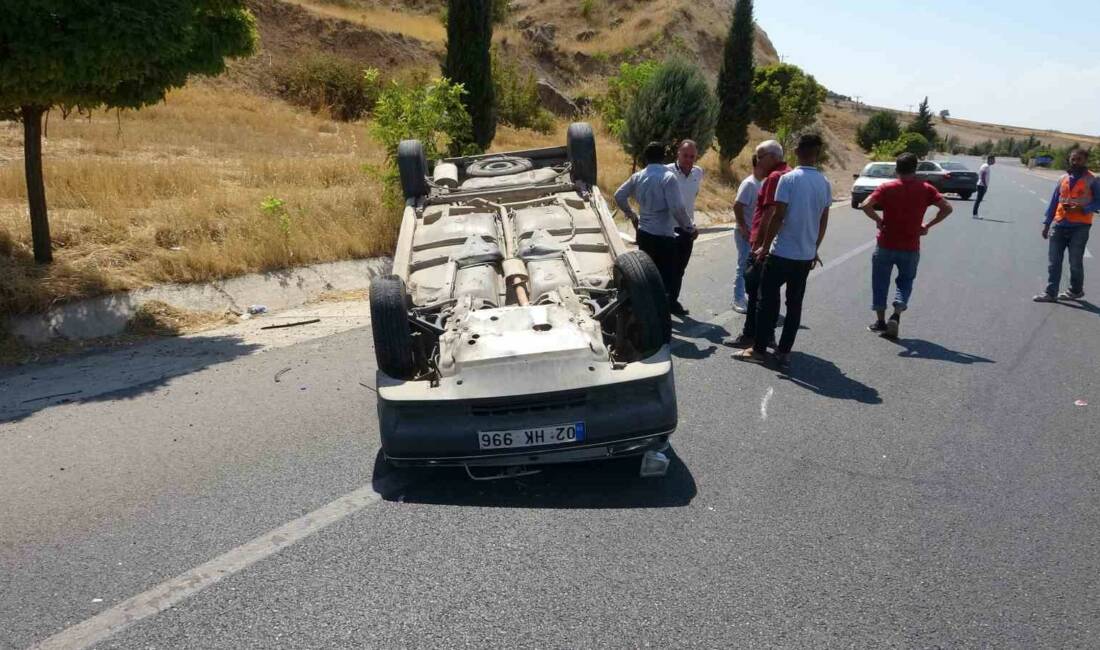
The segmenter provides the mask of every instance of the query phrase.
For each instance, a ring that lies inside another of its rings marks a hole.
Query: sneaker
[[[1068,300],[1079,300],[1085,296],[1084,290],[1077,292],[1071,290],[1067,290],[1062,292],[1058,296],[1059,299]]]
[[[878,334],[884,334],[887,330],[887,325],[885,321],[875,321],[875,322],[867,326],[867,328],[870,332]]]
[[[689,315],[690,312],[683,305],[677,301],[674,301],[670,306],[670,313],[676,316],[683,317]]]
[[[734,339],[726,343],[726,345],[736,348],[744,349],[753,347],[755,341],[753,337],[746,336],[745,334],[740,334]]]
[[[742,314],[747,313],[747,302],[739,302],[735,301],[732,306],[733,311],[737,312]]]
[[[896,317],[891,317],[887,322],[885,332],[881,335],[889,339],[897,339],[899,335],[900,323],[900,319]]]
[[[1033,297],[1033,302],[1048,303],[1052,303],[1057,301],[1057,297],[1045,293],[1041,293],[1043,294],[1038,294]]]

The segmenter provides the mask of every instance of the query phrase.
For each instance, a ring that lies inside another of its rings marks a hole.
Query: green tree
[[[818,84],[813,76],[805,73],[797,66],[782,63],[756,69],[753,86],[752,115],[757,125],[778,135],[780,140],[789,142],[794,135],[810,126],[815,120],[826,95],[826,89]]]
[[[497,117],[492,75],[491,53],[493,0],[450,0],[448,9],[446,58],[443,67],[443,76],[455,83],[461,84],[465,91],[463,102],[471,118],[472,130],[472,142],[478,150],[486,150],[495,136]],[[467,143],[455,143],[462,148],[466,148]]]
[[[922,134],[905,132],[895,140],[878,142],[871,151],[871,159],[878,161],[894,161],[899,154],[907,152],[912,153],[921,158],[927,157],[930,152],[930,143]]]
[[[1089,168],[1095,171],[1100,171],[1100,145],[1091,148],[1089,158]]]
[[[720,107],[716,131],[721,159],[726,166],[738,155],[748,142],[748,128],[752,118],[752,90],[755,67],[753,50],[755,37],[752,0],[737,0],[733,12],[733,16],[728,35],[724,45],[723,56],[717,83],[717,91]]]
[[[653,60],[646,60],[635,64],[629,63],[621,63],[618,74],[607,81],[607,92],[596,100],[596,107],[610,133],[617,137],[621,136],[625,127],[625,116],[628,109],[634,102],[642,87],[646,85],[660,67],[660,63]]]
[[[669,159],[673,154],[676,143],[686,138],[696,141],[700,155],[706,152],[713,142],[718,112],[718,103],[699,67],[680,59],[670,59],[659,67],[653,76],[641,89],[627,111],[621,141],[625,150],[638,163],[647,143],[654,141],[667,144]]]
[[[926,96],[919,106],[917,115],[906,129],[908,132],[921,134],[929,142],[935,142],[937,139],[937,133],[933,125],[933,115],[929,107],[929,100]]]
[[[22,0],[4,3],[0,34],[0,115],[23,122],[24,158],[35,260],[41,264],[52,261],[41,146],[43,116],[51,108],[86,111],[98,108],[137,108],[161,102],[168,90],[185,85],[191,74],[216,75],[224,71],[226,58],[251,55],[257,43],[255,23],[243,0],[104,0],[62,3],[55,0]]]
[[[880,111],[873,114],[867,121],[857,129],[857,142],[864,151],[871,151],[878,142],[895,140],[901,135],[901,127],[895,115],[887,111]]]

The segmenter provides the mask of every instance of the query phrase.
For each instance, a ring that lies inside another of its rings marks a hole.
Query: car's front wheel
[[[416,353],[407,313],[405,285],[402,279],[394,275],[378,277],[371,283],[369,297],[375,353],[379,369],[386,374],[397,379],[413,379],[417,373]]]
[[[657,268],[648,255],[641,251],[631,251],[615,259],[614,271],[616,284],[624,304],[617,314],[616,335],[617,339],[616,354],[621,360],[630,361],[647,358],[658,351],[671,337],[671,323],[668,301],[664,286]]]
[[[961,199],[965,201],[969,200],[972,195],[972,193],[968,191],[964,191],[966,192],[959,192],[959,195]]]

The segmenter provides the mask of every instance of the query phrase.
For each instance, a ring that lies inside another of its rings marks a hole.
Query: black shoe
[[[741,349],[745,349],[753,347],[754,343],[754,337],[749,337],[742,333],[732,340],[726,343],[728,346]]]
[[[777,342],[775,338],[774,337],[769,340],[765,347],[769,349],[773,349],[773,350],[777,348]]]
[[[886,325],[886,329],[882,336],[895,341],[899,335],[900,323],[900,319],[897,315],[893,315],[888,321]]]
[[[670,313],[675,316],[682,317],[688,316],[690,312],[685,308],[677,301],[675,301],[670,304]]]
[[[879,320],[866,327],[870,332],[878,334],[884,334],[887,330],[887,325],[885,321]]]

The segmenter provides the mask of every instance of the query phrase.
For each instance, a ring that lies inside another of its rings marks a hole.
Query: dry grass
[[[377,30],[404,35],[427,43],[444,43],[447,31],[437,15],[427,15],[397,11],[385,8],[373,7],[368,3],[345,0],[336,3],[331,0],[282,0],[291,4],[296,4],[322,16],[343,20]]]
[[[90,119],[52,120],[45,152],[47,189],[56,262],[43,269],[31,261],[22,167],[12,154],[22,143],[15,125],[0,125],[0,313],[38,311],[55,302],[166,282],[202,281],[317,262],[389,253],[398,223],[380,207],[380,183],[362,170],[363,163],[378,163],[383,155],[362,124],[338,124],[268,99],[231,90],[194,85],[170,95],[168,104],[120,116],[98,113]],[[259,207],[270,196],[285,202],[277,213]]]
[[[236,314],[229,312],[192,311],[177,308],[160,301],[148,301],[139,306],[127,325],[127,330],[130,334],[150,336],[176,336],[199,332],[235,323],[239,320]]]

